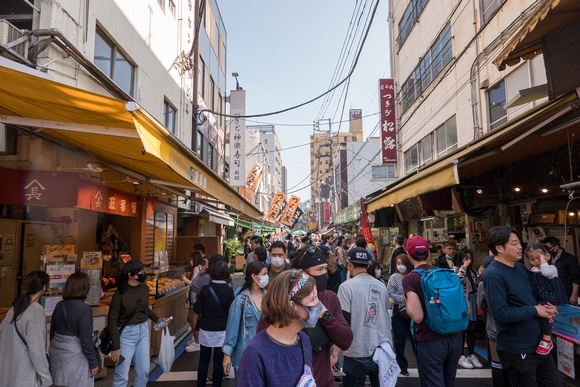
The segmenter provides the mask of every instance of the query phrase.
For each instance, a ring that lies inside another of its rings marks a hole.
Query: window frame
[[[434,130],[435,137],[436,141],[435,151],[436,159],[439,159],[452,152],[458,149],[458,139],[457,130],[456,115],[453,115],[441,125]],[[451,127],[452,121],[455,133],[455,143],[449,145],[449,135],[448,131]],[[439,139],[439,134],[441,130],[445,131],[444,137],[445,139],[445,149],[440,151],[439,146],[440,146]]]
[[[419,168],[419,143],[416,143],[404,152],[404,163],[405,173],[409,173]],[[412,157],[411,154],[413,151],[416,152],[416,163],[412,166],[409,161],[409,157]]]
[[[176,17],[176,5],[174,1],[175,0],[168,0],[168,8],[173,17]]]
[[[198,68],[199,66],[198,73],[198,93],[201,95],[202,99],[205,99],[205,63],[201,56],[200,55],[199,61]]]
[[[402,16],[398,26],[399,30],[399,34],[397,40],[399,43],[399,48],[403,46],[406,40],[410,34],[415,25],[418,21],[429,0],[411,0],[407,6]]]
[[[167,130],[168,130],[173,134],[177,133],[176,132],[176,126],[177,110],[173,104],[166,97],[164,98],[163,117],[163,124]],[[171,115],[168,115],[169,112],[172,113],[173,118],[171,124],[170,126],[168,121],[171,117]]]
[[[17,155],[18,151],[18,129],[15,127],[1,123],[0,124],[0,137],[3,137],[0,141],[0,146],[3,146],[4,150],[0,148],[0,156],[12,156]]]
[[[203,160],[203,146],[204,138],[203,133],[199,130],[197,131],[196,140],[196,152],[198,157]]]
[[[507,102],[506,79],[507,78],[503,78],[502,80],[492,87],[488,88],[486,92],[487,96],[489,127],[489,132],[496,129],[508,121],[508,111],[503,107]],[[493,91],[498,89],[503,87],[503,105],[498,99],[497,103],[492,104],[491,96]],[[493,121],[492,110],[498,106],[502,107],[504,114],[500,117]]]
[[[95,30],[95,46],[94,51],[96,51],[97,43],[97,39],[101,39],[110,49],[109,67],[108,71],[100,67],[95,59],[96,53],[93,53],[93,63],[119,87],[132,97],[135,89],[135,79],[137,66],[133,62],[116,43],[112,41],[105,32],[98,25]],[[117,61],[117,55],[120,55],[127,63],[131,67],[130,84],[130,90],[125,90],[125,88],[115,80],[117,72],[116,73]]]
[[[395,179],[395,169],[394,165],[391,165],[383,164],[381,165],[371,166],[371,180],[390,180]],[[374,176],[374,171],[376,170],[380,170],[377,168],[381,168],[384,172],[385,173],[378,177]],[[380,177],[383,176],[385,177]]]
[[[208,143],[207,162],[208,167],[213,170],[214,170],[214,146],[210,143]]]
[[[422,139],[421,138],[420,145],[421,150],[420,148],[421,153],[420,162],[421,165],[426,165],[432,163],[434,159],[433,154],[433,138],[432,133],[429,133],[429,134]],[[427,159],[425,159],[424,145],[427,141],[429,145],[429,153],[430,157]]]

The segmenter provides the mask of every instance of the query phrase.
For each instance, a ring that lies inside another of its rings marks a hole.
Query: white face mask
[[[260,276],[256,276],[259,278],[259,281],[255,281],[258,283],[259,287],[263,289],[264,288],[268,285],[269,281],[269,277],[266,273],[265,275]]]
[[[382,273],[380,269],[377,269],[376,272],[376,278],[380,278],[381,277],[381,273]]]
[[[405,272],[406,274],[407,268],[405,265],[397,265],[397,269],[400,273],[404,274]]]
[[[104,255],[102,256],[105,261],[107,262],[111,260],[112,256],[113,255]]]
[[[283,266],[285,262],[284,258],[278,257],[271,257],[271,261],[273,266],[277,268],[281,267]]]

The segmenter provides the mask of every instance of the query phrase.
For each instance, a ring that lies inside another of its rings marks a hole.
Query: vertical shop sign
[[[281,212],[283,203],[286,196],[284,193],[278,191],[275,195],[274,200],[273,200],[267,215],[267,219],[273,222],[276,222],[279,213]]]
[[[366,240],[367,244],[373,251],[376,259],[377,258],[376,247],[370,226],[366,209],[363,199],[361,197],[361,231]]]
[[[236,187],[241,187],[245,186],[245,182],[244,178],[245,172],[245,159],[246,155],[245,148],[245,141],[246,123],[244,118],[234,117],[231,119],[230,142],[230,185]],[[237,90],[231,92],[230,99],[230,114],[233,116],[245,116],[245,91]]]
[[[380,79],[379,82],[380,109],[381,125],[381,134],[382,164],[397,164],[396,134],[396,124],[394,91],[394,79]]]
[[[575,380],[574,350],[574,343],[573,343],[558,336],[557,339],[557,356],[558,370],[562,372]]]
[[[292,195],[285,210],[281,220],[281,223],[285,225],[290,226],[292,219],[297,211],[299,202],[300,202],[300,198],[296,197],[297,196]]]
[[[264,173],[264,170],[261,165],[256,162],[254,166],[246,178],[245,184],[247,189],[252,195],[256,195],[257,189],[258,189],[258,185]]]
[[[300,218],[304,213],[304,211],[300,208],[298,207],[295,214],[290,223],[289,227],[292,229],[294,228]]]
[[[324,217],[323,219],[325,223],[330,222],[331,218],[331,204],[328,202],[324,202]]]

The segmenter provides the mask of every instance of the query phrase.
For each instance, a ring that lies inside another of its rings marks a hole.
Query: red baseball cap
[[[425,238],[418,236],[412,236],[407,240],[406,247],[408,253],[412,255],[415,255],[418,250],[425,250],[429,255],[429,245],[425,239]]]

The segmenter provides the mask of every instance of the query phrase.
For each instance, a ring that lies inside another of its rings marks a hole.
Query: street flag
[[[252,195],[256,195],[258,185],[264,173],[262,166],[256,162],[250,173],[248,175],[245,182],[246,188]]]
[[[363,236],[364,236],[368,246],[373,250],[376,260],[377,254],[376,245],[373,238],[372,233],[369,222],[365,204],[363,199],[361,197],[361,229]]]

